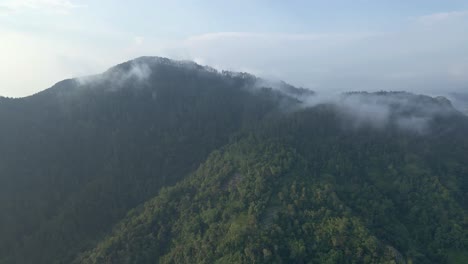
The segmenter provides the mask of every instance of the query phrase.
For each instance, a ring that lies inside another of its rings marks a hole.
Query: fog
[[[111,68],[102,74],[86,76],[76,78],[81,87],[85,87],[89,85],[101,84],[104,82],[106,82],[109,89],[114,90],[122,88],[125,84],[133,83],[140,84],[147,81],[152,72],[150,66],[146,63],[137,60],[133,60],[126,65],[126,67],[119,67],[119,65]]]
[[[307,108],[325,104],[334,106],[341,116],[343,116],[345,121],[343,125],[347,128],[356,129],[364,127],[371,127],[375,129],[382,130],[389,128],[389,126],[394,126],[400,129],[420,134],[425,134],[430,132],[430,126],[435,117],[461,113],[468,115],[468,93],[429,92],[424,93],[401,91],[394,91],[390,90],[386,91],[363,92],[345,91],[347,92],[335,91],[318,91],[304,92],[304,88],[299,88],[299,91],[291,91],[289,84],[275,80],[268,80],[259,78],[253,88],[254,90],[264,87],[270,87],[298,100],[301,102],[299,109]],[[299,108],[293,107],[296,111]]]
[[[430,124],[434,117],[451,114],[458,110],[465,113],[468,108],[468,95],[463,93],[421,94],[403,91],[354,92],[328,91],[315,91],[305,88],[293,86],[281,80],[260,78],[250,74],[241,72],[219,71],[209,66],[199,65],[190,61],[180,61],[157,57],[142,57],[113,67],[101,74],[77,78],[79,86],[88,88],[99,87],[104,87],[110,91],[115,91],[124,87],[130,86],[135,89],[152,85],[150,77],[158,69],[157,65],[166,64],[176,67],[181,67],[189,71],[196,71],[224,76],[226,79],[243,77],[255,79],[254,83],[246,82],[246,87],[241,87],[256,92],[262,88],[271,88],[296,99],[300,102],[299,107],[293,106],[293,111],[324,104],[333,105],[346,122],[344,124],[345,128],[358,129],[364,127],[370,127],[380,130],[393,126],[406,131],[422,134],[430,133]],[[291,107],[281,106],[286,110],[291,111]]]

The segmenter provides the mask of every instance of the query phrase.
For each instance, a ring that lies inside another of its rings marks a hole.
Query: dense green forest
[[[269,82],[244,73],[221,72],[189,62],[143,57],[114,67],[100,75],[62,81],[49,89],[30,97],[15,99],[0,97],[0,263],[346,263],[468,263],[468,118],[456,110],[447,99],[401,92],[345,93],[332,100],[321,100],[312,92],[280,82]]]

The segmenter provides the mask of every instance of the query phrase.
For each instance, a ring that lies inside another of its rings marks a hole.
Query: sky
[[[169,1],[153,0],[0,0],[0,95],[11,97],[27,96],[43,90],[64,79],[99,73],[116,64],[141,56],[159,56],[182,60],[190,60],[219,69],[249,72],[265,78],[283,80],[294,85],[318,91],[403,90],[425,93],[468,91],[468,0],[444,0],[289,0],[246,0],[230,1],[208,0],[173,0]]]

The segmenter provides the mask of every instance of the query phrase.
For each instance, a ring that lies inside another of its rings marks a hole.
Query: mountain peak
[[[145,65],[145,67],[151,68],[161,66],[168,66],[179,67],[189,69],[204,69],[205,67],[198,64],[193,61],[187,60],[175,60],[164,57],[152,56],[142,56],[136,58],[117,65],[110,68],[107,72],[120,71],[127,71],[132,69],[133,67],[138,66]]]

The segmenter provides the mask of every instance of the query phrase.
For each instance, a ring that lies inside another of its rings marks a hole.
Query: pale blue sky
[[[143,55],[164,56],[175,59],[189,59],[221,69],[248,71],[264,77],[284,80],[293,84],[317,90],[399,90],[428,91],[468,89],[468,1],[432,0],[372,0],[284,1],[276,0],[202,1],[159,1],[139,0],[135,1],[99,0],[0,0],[0,96],[25,96],[44,89],[65,78],[98,73],[117,63]]]

